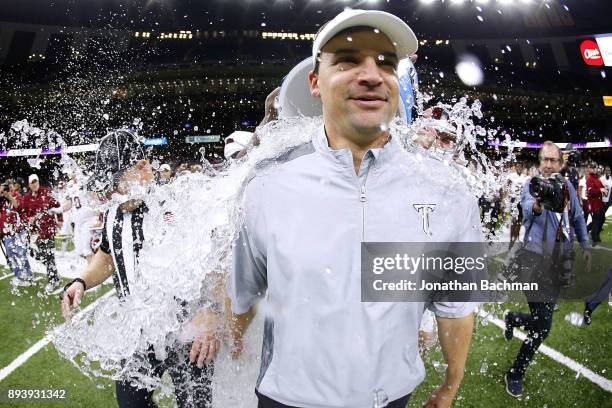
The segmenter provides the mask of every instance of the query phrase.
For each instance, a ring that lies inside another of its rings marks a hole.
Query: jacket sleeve
[[[571,209],[571,223],[573,227],[578,241],[583,249],[590,249],[590,244],[588,238],[586,223],[577,193],[571,184],[572,183],[568,183],[568,188],[570,189]]]
[[[27,222],[29,218],[31,213],[30,210],[30,203],[28,198],[26,194],[25,196],[22,196],[18,210],[23,222]]]
[[[524,220],[523,222],[530,222],[532,218],[538,216],[533,213],[533,207],[536,201],[534,197],[530,194],[529,189],[531,178],[524,184],[521,195],[521,206],[523,210]]]
[[[244,314],[264,295],[267,289],[267,266],[266,255],[263,249],[263,242],[258,241],[258,236],[265,232],[261,229],[265,225],[260,218],[260,213],[257,209],[257,201],[262,199],[263,195],[255,193],[252,182],[246,189],[245,212],[245,218],[233,250],[232,267],[228,290],[232,305],[232,311],[237,314]]]
[[[587,180],[587,197],[590,199],[595,199],[595,200],[601,197],[602,197],[601,188],[603,188],[603,185],[600,180],[594,177],[592,177]]]
[[[459,233],[458,242],[484,242],[484,235],[482,231],[482,226],[480,218],[480,209],[478,205],[478,200],[474,199],[468,201],[468,211],[467,222]],[[452,318],[459,318],[464,317],[472,313],[480,304],[480,302],[433,302],[428,305],[428,309],[434,313],[437,317]]]

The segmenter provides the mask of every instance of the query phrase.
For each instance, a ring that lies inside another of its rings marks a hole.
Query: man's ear
[[[318,81],[318,74],[313,71],[310,71],[308,75],[309,85],[311,93],[312,96],[315,97],[320,98],[320,93]]]

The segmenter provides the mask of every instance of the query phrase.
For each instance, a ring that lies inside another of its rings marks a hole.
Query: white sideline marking
[[[10,363],[10,364],[0,370],[0,382],[2,381],[15,370],[26,362],[31,357],[48,344],[51,340],[52,334],[47,334],[44,338],[40,340]],[[100,297],[76,314],[73,318],[79,317],[95,308],[100,301],[111,296],[115,291],[114,289],[109,291]],[[57,330],[63,326],[62,324],[53,330]]]
[[[612,393],[612,380],[607,379],[597,374],[575,361],[559,352],[544,344],[539,347],[538,351],[549,357],[559,363],[571,369],[580,375],[583,376],[599,386],[606,391]],[[505,322],[496,318],[489,317],[489,321],[505,331]],[[514,337],[515,337],[522,341],[527,337],[525,333],[515,328],[514,331]]]
[[[0,280],[3,280],[8,278],[14,275],[12,274],[14,273],[8,273],[8,274],[1,276],[0,275]]]

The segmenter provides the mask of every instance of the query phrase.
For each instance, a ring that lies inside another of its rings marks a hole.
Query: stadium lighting
[[[436,0],[420,0],[420,2],[426,4],[430,4],[434,2]]]
[[[497,0],[499,4],[504,5],[511,5],[513,2],[513,0]]]
[[[456,5],[461,4],[465,2],[465,0],[451,0],[451,3]]]
[[[483,4],[487,4],[491,1],[489,0],[476,0],[476,3]]]

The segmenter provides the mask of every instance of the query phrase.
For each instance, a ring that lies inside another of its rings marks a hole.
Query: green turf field
[[[510,366],[520,346],[520,340],[505,341],[499,328],[490,323],[485,324],[478,317],[464,380],[454,406],[465,407],[612,407],[612,395],[567,367],[539,353],[525,378],[525,394],[520,400],[506,395],[502,376]],[[113,382],[105,380],[95,384],[67,361],[61,358],[52,345],[47,345],[0,382],[0,390],[5,397],[8,389],[60,389],[66,391],[66,399],[60,402],[35,403],[31,402],[10,403],[0,398],[0,407],[116,407]],[[19,295],[11,292],[10,278],[0,280],[0,365],[5,367],[34,344],[45,336],[45,330],[61,322],[58,296],[47,297],[38,295],[46,283],[43,278],[35,286],[21,290]],[[570,312],[582,312],[584,304],[576,302],[562,302],[555,313],[552,331],[545,344],[586,367],[605,378],[612,379],[612,308],[605,301],[593,315],[593,325],[586,327],[575,327],[563,319]],[[409,407],[421,407],[435,386],[441,382],[443,374],[434,369],[442,359],[439,351],[432,350],[426,358],[427,376],[425,382],[415,392]],[[612,219],[608,219],[602,238],[606,247],[612,249]],[[506,304],[495,307],[496,315],[499,319],[504,309],[527,310],[525,304]],[[83,307],[112,288],[108,284],[98,291],[87,294]],[[612,260],[612,251],[598,249],[596,257]],[[173,401],[166,399],[160,406],[171,407]],[[0,277],[9,272],[0,268]]]

